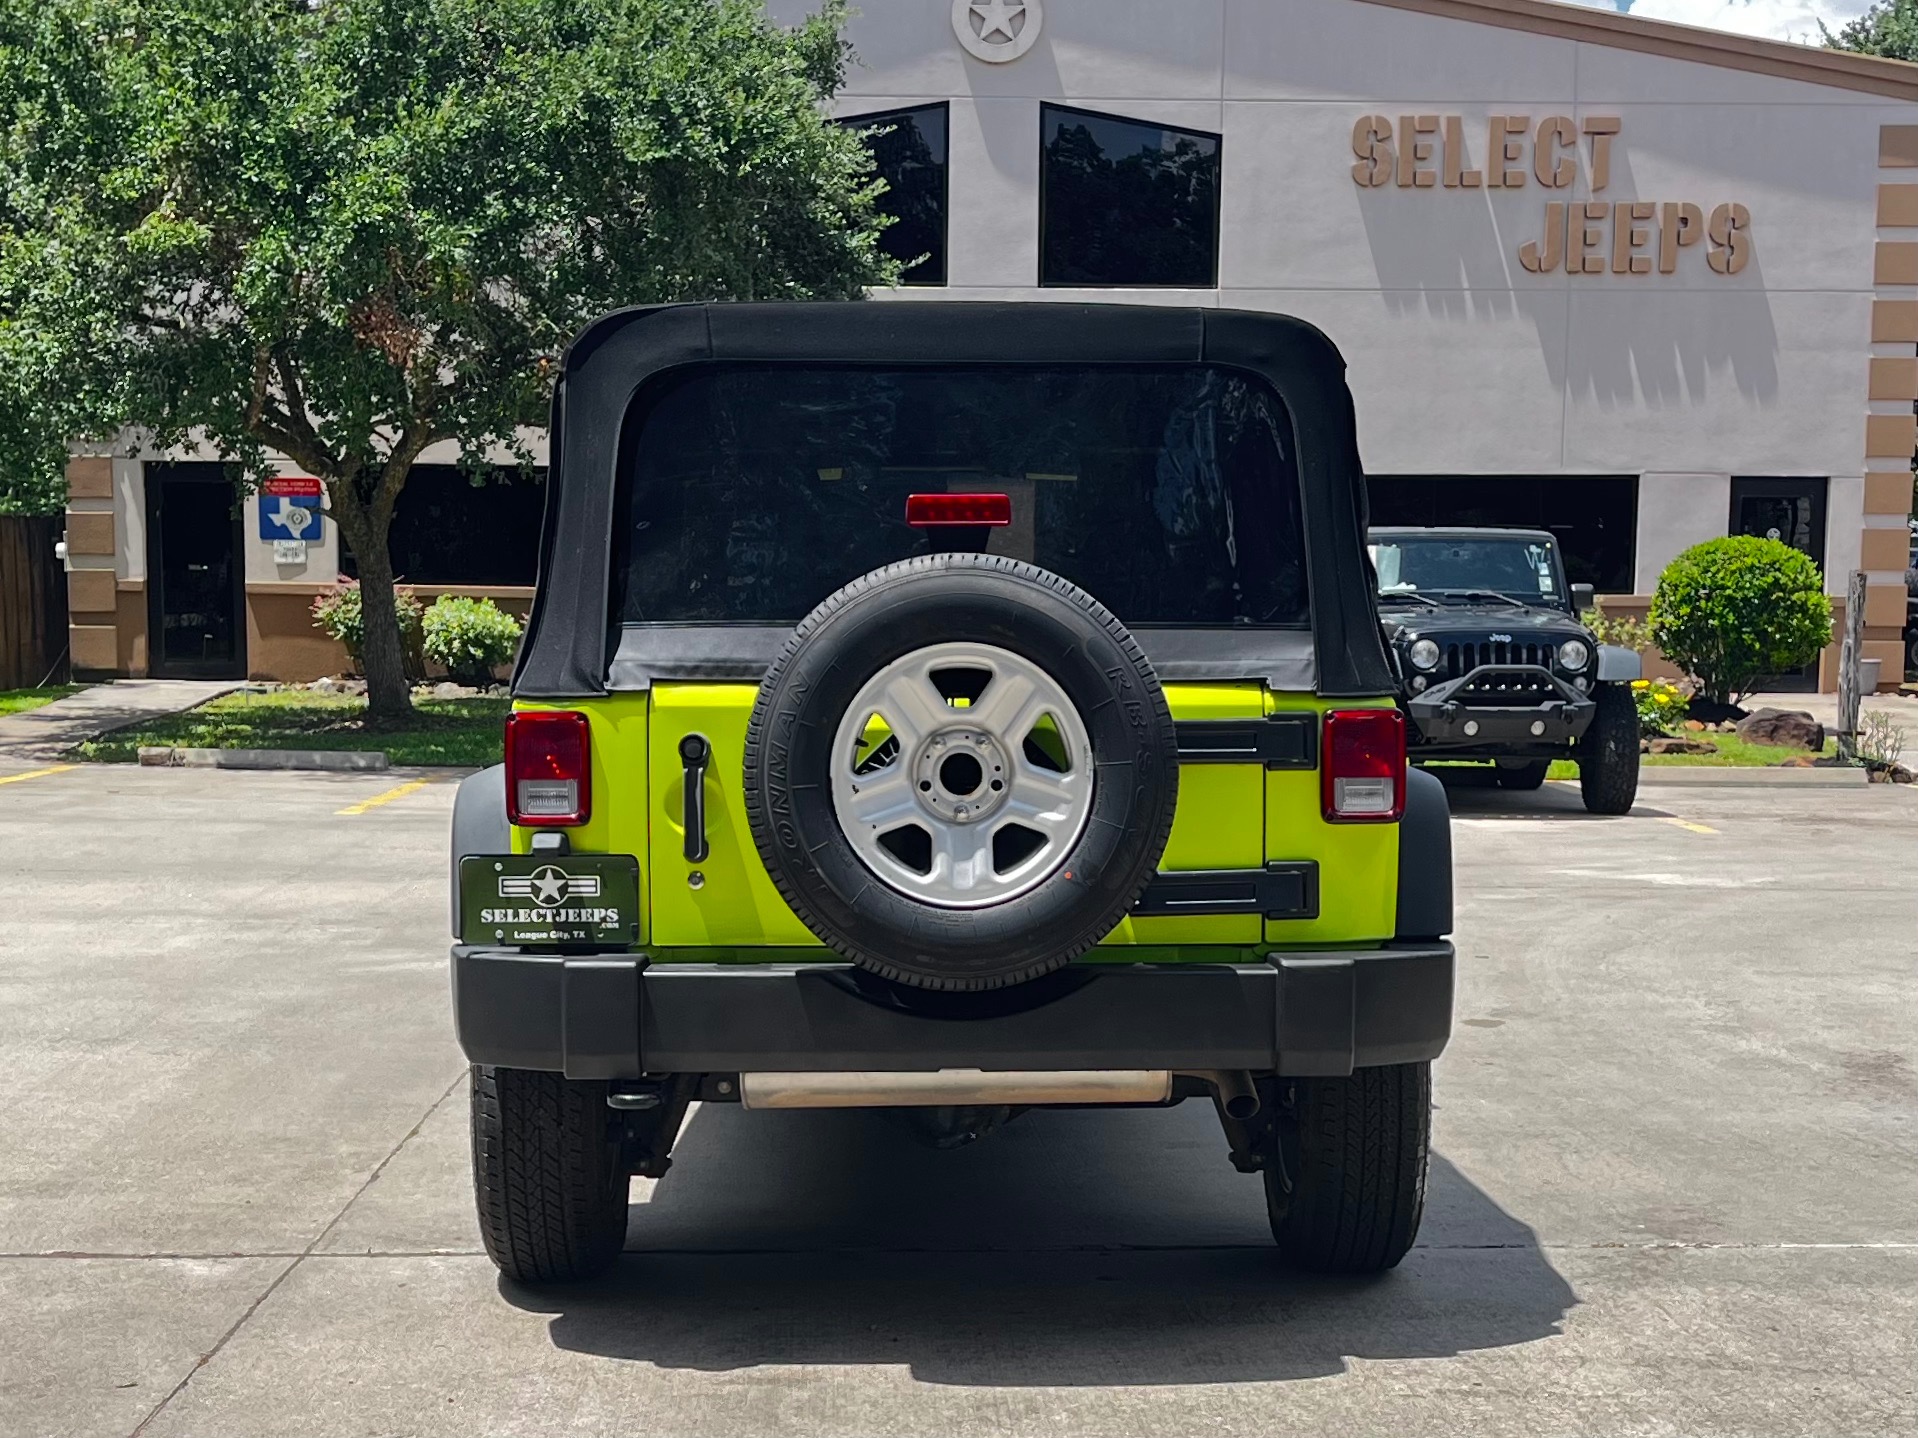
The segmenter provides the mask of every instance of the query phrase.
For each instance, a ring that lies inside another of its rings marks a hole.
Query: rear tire
[[[1533,791],[1539,789],[1546,780],[1550,765],[1550,760],[1522,761],[1501,761],[1496,765],[1496,782],[1500,788],[1516,791]]]
[[[528,1285],[568,1282],[601,1274],[615,1262],[623,1246],[627,1223],[628,1177],[622,1165],[614,1112],[607,1107],[605,1083],[569,1081],[560,1074],[476,1065],[471,1070],[472,1152],[479,1225],[487,1252],[504,1276]]]
[[[1585,808],[1595,814],[1620,815],[1628,813],[1635,799],[1640,767],[1639,724],[1635,702],[1628,687],[1612,683],[1598,685],[1595,701],[1596,711],[1590,727],[1580,742],[1578,757],[1581,792]]]
[[[1279,1152],[1264,1170],[1268,1215],[1282,1260],[1291,1268],[1323,1273],[1370,1274],[1394,1267],[1412,1246],[1422,1217],[1430,1143],[1430,1063],[1417,1063],[1358,1069],[1348,1077],[1281,1079],[1278,1086],[1290,1099],[1279,1118]]]

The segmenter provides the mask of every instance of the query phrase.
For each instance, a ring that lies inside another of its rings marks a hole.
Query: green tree
[[[428,445],[451,439],[476,475],[490,451],[528,458],[524,431],[542,424],[562,347],[594,316],[625,305],[686,299],[849,298],[897,276],[878,246],[877,182],[860,138],[824,118],[846,58],[840,0],[789,32],[771,24],[750,0],[0,0],[0,474],[57,474],[69,439],[143,431],[162,446],[200,438],[234,459],[243,486],[266,475],[274,451],[325,481],[327,509],[359,565],[365,608],[364,662],[374,714],[389,717],[409,708],[387,548],[388,525],[412,464]]]
[[[1842,26],[1835,34],[1819,22],[1826,47],[1907,61],[1918,61],[1918,0],[1882,0],[1869,8],[1864,14]]]

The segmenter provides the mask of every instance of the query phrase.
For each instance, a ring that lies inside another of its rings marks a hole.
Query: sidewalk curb
[[[1846,767],[1797,768],[1712,766],[1642,766],[1639,778],[1640,787],[1657,786],[1688,787],[1753,787],[1862,788],[1869,786],[1868,774],[1864,768]]]
[[[341,772],[382,772],[389,768],[388,754],[375,751],[323,751],[305,750],[180,748],[149,746],[138,749],[138,763],[146,767],[175,767],[262,770]]]

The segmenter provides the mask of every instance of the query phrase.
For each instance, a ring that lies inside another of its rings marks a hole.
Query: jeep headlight
[[[1421,638],[1413,642],[1408,648],[1408,658],[1416,669],[1429,670],[1436,668],[1440,659],[1440,649],[1436,642],[1428,638]]]
[[[1558,649],[1558,660],[1561,667],[1569,671],[1578,671],[1584,669],[1591,659],[1591,649],[1583,640],[1571,639],[1564,642]]]

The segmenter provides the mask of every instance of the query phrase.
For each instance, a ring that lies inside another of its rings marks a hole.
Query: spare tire
[[[978,991],[1021,982],[1059,968],[1097,943],[1123,917],[1155,872],[1173,821],[1178,779],[1176,732],[1155,672],[1127,630],[1093,598],[1056,575],[1009,558],[937,553],[877,569],[827,598],[801,623],[768,669],[750,720],[745,751],[745,799],[752,833],[765,866],[794,913],[825,943],[876,975],[930,990]]]

